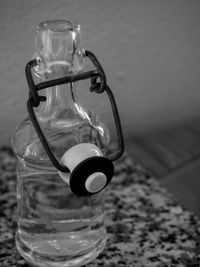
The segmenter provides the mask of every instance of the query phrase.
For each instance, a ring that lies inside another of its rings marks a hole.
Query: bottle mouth
[[[75,32],[80,30],[80,25],[66,20],[54,20],[50,21],[47,21],[41,22],[38,26],[37,30],[44,30],[42,31],[49,30],[55,32],[76,31]]]
[[[35,74],[39,76],[44,74],[44,75],[48,76],[48,75],[57,77],[57,75],[70,75],[76,74],[82,71],[83,65],[83,58],[84,52],[82,47],[81,40],[80,25],[71,22],[66,20],[53,20],[51,21],[45,21],[40,23],[37,28],[36,35],[36,42],[35,40],[36,51],[35,55],[40,63],[40,66],[35,67]]]

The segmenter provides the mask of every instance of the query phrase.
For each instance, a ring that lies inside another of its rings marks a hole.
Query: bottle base
[[[87,264],[96,258],[103,250],[106,244],[106,239],[105,237],[101,239],[97,242],[96,246],[89,251],[87,249],[87,252],[79,254],[73,256],[69,255],[58,255],[60,256],[52,255],[47,255],[41,254],[28,247],[19,237],[18,233],[16,233],[16,245],[17,249],[20,254],[30,265],[30,266],[37,267],[47,267],[45,266],[52,267],[76,267],[81,266]]]

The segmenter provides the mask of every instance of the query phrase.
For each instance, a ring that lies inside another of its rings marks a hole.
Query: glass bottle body
[[[86,197],[79,197],[74,195],[69,187],[59,176],[57,171],[38,168],[38,166],[30,166],[24,162],[18,162],[18,186],[17,191],[19,214],[18,229],[16,235],[16,241],[17,247],[22,256],[29,262],[38,266],[77,266],[85,264],[95,258],[103,250],[106,240],[106,235],[104,223],[104,191],[92,196]]]
[[[17,176],[17,194],[19,218],[16,239],[17,248],[22,256],[29,262],[38,266],[78,266],[86,263],[96,257],[103,250],[106,240],[106,233],[104,223],[104,190],[94,195],[86,197],[79,197],[74,195],[71,191],[69,185],[62,180],[58,172],[51,164],[34,130],[30,120],[27,118],[16,131],[13,138],[13,147],[18,157]],[[76,114],[70,110],[62,111],[62,113],[56,112],[55,119],[53,115],[46,120],[43,116],[39,120],[43,128],[47,127],[45,134],[55,154],[59,158],[68,149],[74,145],[80,143],[94,143],[104,150],[105,138],[102,138],[96,127],[98,127],[102,130],[102,125],[94,126],[98,119],[96,116],[90,117],[90,123]],[[64,121],[65,113],[68,113],[68,119]],[[71,120],[69,118],[69,113],[73,114]]]
[[[16,129],[12,139],[13,148],[18,159],[17,172],[17,192],[18,212],[19,216],[18,221],[18,227],[16,235],[16,243],[19,253],[31,264],[37,266],[50,266],[54,267],[79,266],[87,263],[94,259],[104,248],[106,241],[106,232],[104,222],[104,204],[105,192],[104,190],[94,195],[86,197],[79,197],[73,194],[68,184],[61,179],[58,172],[53,166],[48,157],[28,116],[21,125]],[[106,156],[106,147],[109,141],[109,135],[107,129],[100,121],[98,117],[92,113],[88,112],[82,107],[77,99],[76,90],[75,86],[71,84],[69,86],[64,85],[46,89],[42,94],[46,96],[46,101],[41,103],[39,107],[35,109],[37,119],[50,145],[53,152],[58,159],[70,148],[75,145],[81,143],[91,143],[97,145]],[[48,78],[56,78],[58,74],[62,76],[67,75],[63,71],[63,64],[52,64],[54,70],[50,75],[48,72]],[[57,34],[66,30],[64,26]]]

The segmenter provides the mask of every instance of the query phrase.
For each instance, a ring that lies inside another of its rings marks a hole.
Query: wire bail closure
[[[84,72],[76,75],[59,78],[48,81],[42,82],[36,85],[35,85],[32,74],[32,68],[38,64],[36,59],[29,61],[26,66],[25,70],[27,81],[29,88],[29,97],[27,103],[27,107],[30,118],[41,142],[43,146],[51,161],[55,168],[62,172],[69,172],[69,169],[61,164],[57,159],[53,153],[47,140],[39,124],[34,111],[34,108],[39,106],[41,101],[42,102],[46,101],[46,97],[38,95],[38,91],[50,87],[67,83],[72,83],[76,81],[88,79],[88,77],[91,81],[91,85],[90,90],[91,92],[95,91],[96,93],[100,94],[106,91],[111,105],[117,133],[117,137],[119,145],[119,150],[109,157],[110,161],[114,161],[121,157],[124,151],[124,143],[122,129],[119,115],[117,107],[114,96],[111,90],[107,84],[106,77],[103,69],[96,57],[92,52],[85,50],[85,56],[88,57],[95,67],[97,69],[90,71]],[[98,79],[100,80],[98,83]]]

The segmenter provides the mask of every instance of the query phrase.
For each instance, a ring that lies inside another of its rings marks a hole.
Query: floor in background
[[[129,153],[129,155],[145,166],[153,175],[159,179],[161,184],[177,197],[180,203],[190,210],[200,215],[200,119],[174,128],[169,130],[158,133],[147,137],[137,138],[131,138],[126,141],[126,149]]]

